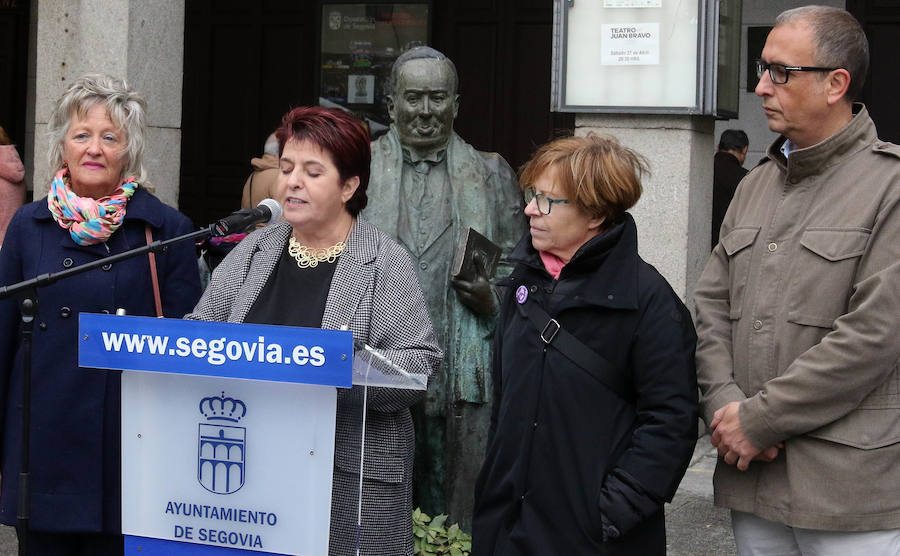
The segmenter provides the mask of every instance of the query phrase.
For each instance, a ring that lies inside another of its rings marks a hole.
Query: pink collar
[[[558,257],[548,252],[539,251],[539,254],[544,266],[548,273],[552,275],[554,279],[558,279],[561,272],[566,263],[564,262]]]

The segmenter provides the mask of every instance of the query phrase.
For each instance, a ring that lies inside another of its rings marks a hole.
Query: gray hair
[[[452,92],[458,93],[458,74],[454,63],[442,53],[428,46],[419,46],[410,49],[400,55],[395,61],[391,70],[391,78],[388,87],[387,94],[393,96],[395,92],[396,85],[399,79],[402,65],[412,60],[419,59],[432,59],[444,62],[450,71],[452,82]]]
[[[48,123],[49,146],[48,161],[54,173],[63,167],[63,148],[66,134],[74,116],[84,118],[90,109],[101,103],[105,105],[109,118],[118,128],[126,133],[126,145],[120,156],[124,161],[122,178],[133,175],[139,183],[144,182],[146,178],[143,166],[144,134],[146,127],[146,102],[137,92],[127,86],[125,81],[105,74],[89,73],[77,78],[57,101]]]
[[[279,155],[279,143],[275,133],[269,135],[264,145],[263,155],[271,155],[277,158]]]
[[[829,6],[811,5],[784,11],[775,19],[775,26],[801,23],[810,26],[816,47],[815,62],[817,66],[847,69],[850,75],[850,83],[845,94],[847,100],[852,101],[858,96],[864,85],[869,62],[869,45],[864,31],[859,23],[850,13],[843,9]]]

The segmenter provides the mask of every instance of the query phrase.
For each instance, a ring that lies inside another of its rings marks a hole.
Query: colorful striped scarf
[[[106,241],[120,226],[124,218],[127,201],[132,196],[139,185],[132,176],[123,181],[113,194],[98,200],[88,197],[78,197],[68,186],[69,176],[68,169],[64,168],[58,172],[52,181],[48,199],[48,207],[54,219],[60,227],[68,230],[73,240],[80,245],[92,245]]]

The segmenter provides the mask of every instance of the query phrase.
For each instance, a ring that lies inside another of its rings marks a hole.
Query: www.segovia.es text
[[[128,333],[104,332],[102,336],[104,349],[108,352],[120,352],[124,350],[129,353],[176,356],[176,357],[204,359],[211,365],[221,365],[229,361],[245,360],[249,362],[320,366],[326,363],[325,351],[322,346],[313,346],[297,345],[286,348],[277,343],[267,343],[264,336],[259,336],[257,341],[230,340],[225,337],[211,339],[178,337],[173,340],[168,336]]]

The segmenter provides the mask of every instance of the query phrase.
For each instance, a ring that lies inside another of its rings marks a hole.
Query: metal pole
[[[31,374],[32,366],[31,362],[33,327],[37,306],[37,293],[35,289],[24,295],[20,303],[22,326],[23,371],[22,378],[22,413],[21,442],[22,446],[21,463],[18,481],[17,520],[18,554],[24,556],[28,554],[28,545],[30,510],[30,432],[31,410]]]

